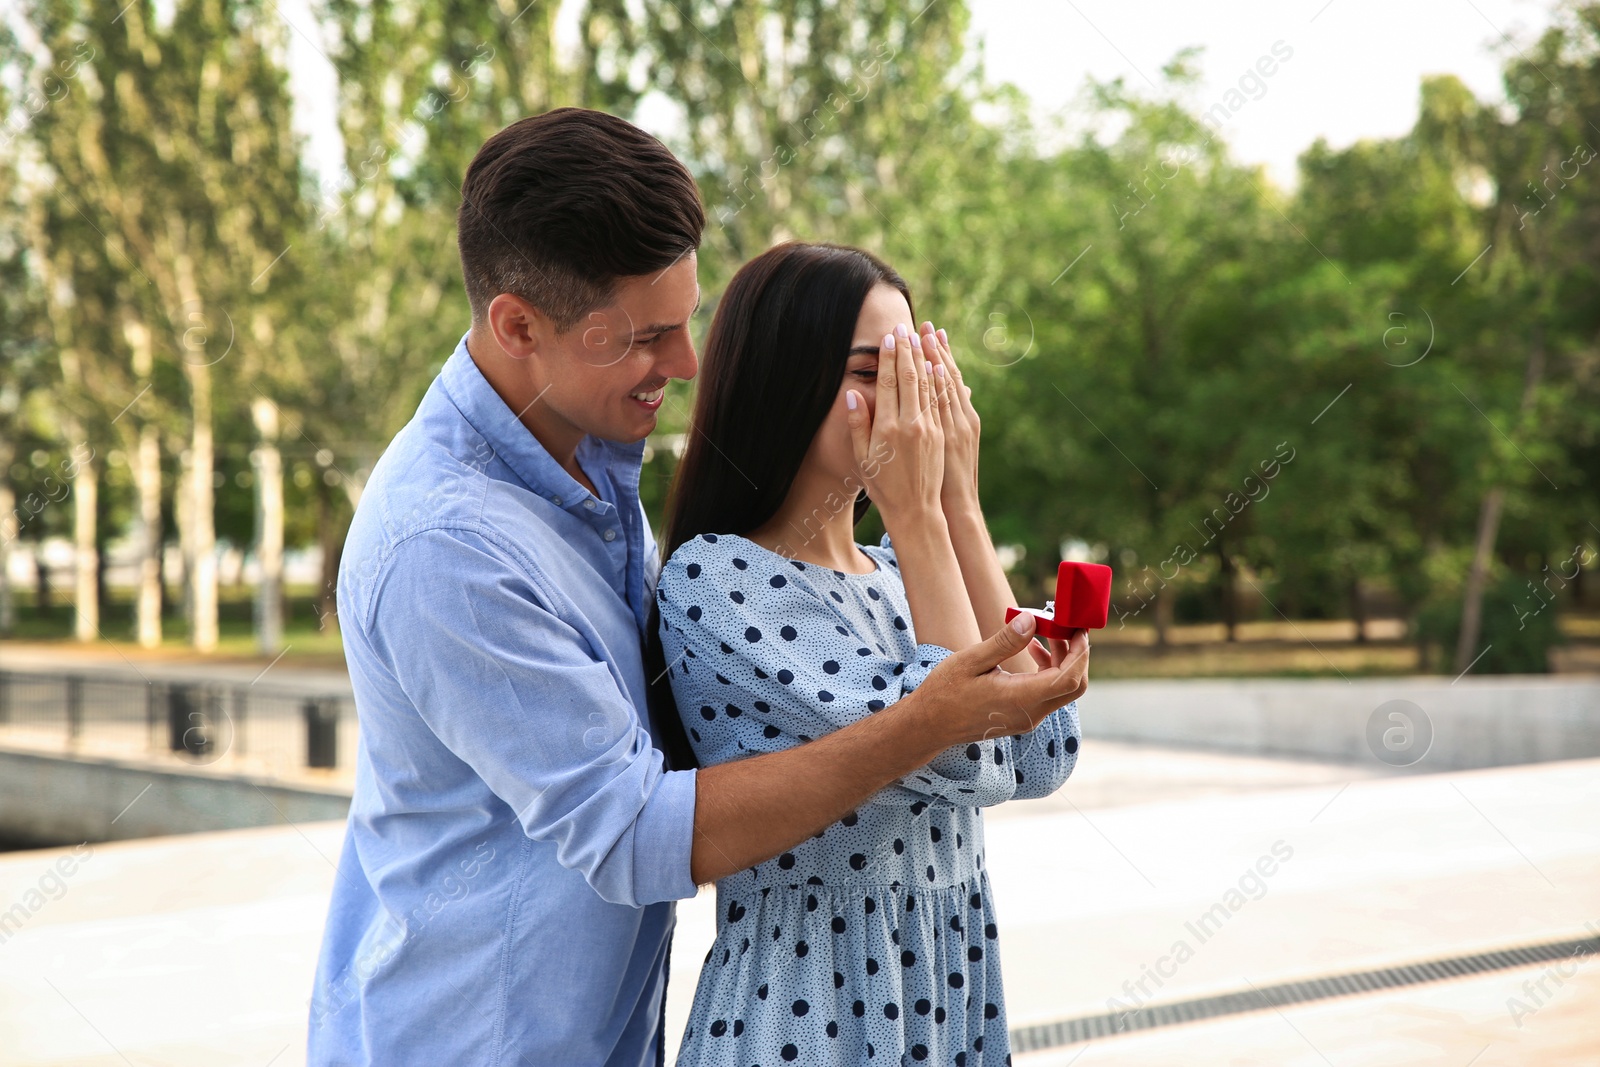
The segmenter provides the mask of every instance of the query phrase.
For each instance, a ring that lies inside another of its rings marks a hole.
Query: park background
[[[521,116],[572,103],[633,117],[681,154],[707,205],[698,340],[737,265],[785,238],[854,242],[887,257],[910,281],[920,315],[948,328],[983,418],[984,507],[1022,603],[1043,604],[1059,558],[1107,561],[1117,572],[1111,625],[1098,632],[1079,763],[1056,795],[987,809],[984,863],[994,882],[1017,1067],[1448,1064],[1463,1067],[1593,1067],[1600,1028],[1600,594],[1592,574],[1599,550],[1600,4],[1556,0],[1230,0],[1212,5],[1101,0],[565,0],[0,0],[0,1060],[30,1067],[303,1063],[315,963],[357,769],[359,722],[339,642],[335,579],[341,542],[371,469],[468,326],[453,232],[461,175],[483,138]],[[666,1015],[669,1059],[717,919],[710,887],[679,904]],[[694,384],[673,383],[648,446],[642,493],[655,523],[686,435]]]
[[[337,657],[334,580],[342,537],[372,466],[468,323],[452,226],[464,167],[485,136],[520,116],[571,103],[647,119],[698,175],[707,211],[698,338],[736,266],[784,238],[852,242],[884,254],[911,282],[920,314],[950,328],[985,420],[982,485],[986,510],[1024,603],[1042,603],[1060,557],[1112,563],[1117,603],[1097,670],[1122,673],[1539,672],[1586,659],[1600,632],[1591,578],[1600,533],[1595,272],[1600,240],[1598,8],[1557,5],[1539,31],[1499,43],[1505,98],[1485,101],[1447,72],[1422,79],[1415,126],[1403,136],[1305,148],[1292,184],[1232,156],[1225,129],[1293,73],[1295,43],[1262,30],[1257,58],[1221,89],[1202,95],[1197,51],[1081,85],[1069,105],[1044,116],[968,47],[970,15],[961,3],[763,3],[685,8],[671,0],[577,4],[576,46],[560,47],[551,5],[329,2],[296,24],[271,3],[18,0],[0,42],[5,145],[0,191],[0,632],[21,637]],[[327,60],[342,168],[313,167],[293,117],[288,54],[297,37]],[[692,384],[674,383],[649,450],[642,491],[654,518],[688,427]]]

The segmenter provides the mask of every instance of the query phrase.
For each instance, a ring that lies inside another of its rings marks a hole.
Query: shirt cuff
[[[922,683],[935,667],[954,652],[944,646],[928,643],[918,643],[912,658],[907,664],[902,679],[903,692],[909,693]]]
[[[691,873],[695,804],[697,781],[695,769],[663,772],[653,794],[639,814],[634,827],[634,852],[636,879],[636,899],[641,905],[695,897],[698,890]]]

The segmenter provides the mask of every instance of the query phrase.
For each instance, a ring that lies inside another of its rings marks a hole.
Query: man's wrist
[[[929,686],[926,681],[914,691],[905,695],[879,715],[891,712],[902,718],[908,735],[923,750],[926,757],[918,762],[916,766],[921,766],[962,739],[946,710],[946,702],[940,699],[940,685]]]

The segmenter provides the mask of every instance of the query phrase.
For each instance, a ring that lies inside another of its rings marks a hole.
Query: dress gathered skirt
[[[701,970],[677,1063],[681,1067],[724,1065],[922,1063],[976,1067],[1010,1061],[995,912],[984,862],[982,808],[1009,800],[1049,795],[1065,781],[1076,762],[1080,733],[1076,705],[1069,703],[1029,732],[951,748],[791,850],[717,882],[717,935]],[[878,568],[866,574],[841,572],[786,558],[738,535],[702,534],[681,546],[663,568],[657,591],[666,659],[679,712],[702,766],[792,747],[874,714],[917,687],[950,650],[916,641],[892,543],[862,547]]]

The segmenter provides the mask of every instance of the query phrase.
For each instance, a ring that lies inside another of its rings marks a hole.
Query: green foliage
[[[20,494],[34,483],[32,454],[68,455],[71,422],[106,453],[159,426],[171,475],[195,420],[200,384],[181,356],[196,290],[215,329],[226,315],[239,347],[215,372],[219,534],[241,541],[252,527],[250,401],[267,396],[282,411],[290,544],[335,543],[379,451],[410,414],[468,322],[453,241],[461,172],[481,141],[513,118],[569,103],[669,119],[657,130],[698,176],[709,221],[701,256],[701,337],[729,275],[751,256],[788,238],[860,243],[889,259],[911,283],[918,314],[948,328],[984,419],[983,495],[995,540],[1025,549],[1018,584],[1044,594],[1065,540],[1083,541],[1116,567],[1126,621],[1220,617],[1227,581],[1292,618],[1346,615],[1352,589],[1382,591],[1448,659],[1484,497],[1504,494],[1491,569],[1513,574],[1600,536],[1600,132],[1600,3],[1571,4],[1505,67],[1511,109],[1485,106],[1454,76],[1425,79],[1415,128],[1398,138],[1307,148],[1293,192],[1236,160],[1187,98],[1198,70],[1192,50],[1175,55],[1150,94],[1116,81],[1087,85],[1077,134],[1047,142],[1020,98],[965,52],[967,6],[911,0],[716,2],[712,0],[587,0],[577,13],[578,54],[560,58],[554,5],[454,0],[318,0],[316,38],[336,70],[343,170],[312,176],[290,127],[282,16],[253,0],[181,0],[166,23],[150,1],[26,0],[20,11],[39,47],[0,33],[0,53],[35,95],[0,99],[15,152],[0,170],[0,472]],[[1540,669],[1554,633],[1555,605],[1519,625],[1501,582],[1485,600],[1482,671]],[[693,386],[673,385],[642,485],[646,507],[658,519]],[[129,515],[127,477],[104,479],[108,524],[120,531]],[[64,533],[70,508],[51,507],[38,529]]]
[[[1470,667],[1471,674],[1534,674],[1550,672],[1549,651],[1564,642],[1558,628],[1556,607],[1531,591],[1533,583],[1524,575],[1507,573],[1486,591],[1483,606],[1483,623],[1477,660]],[[1417,615],[1412,635],[1426,648],[1426,655],[1438,670],[1448,671],[1456,649],[1461,622],[1459,589],[1448,589],[1427,601]]]

